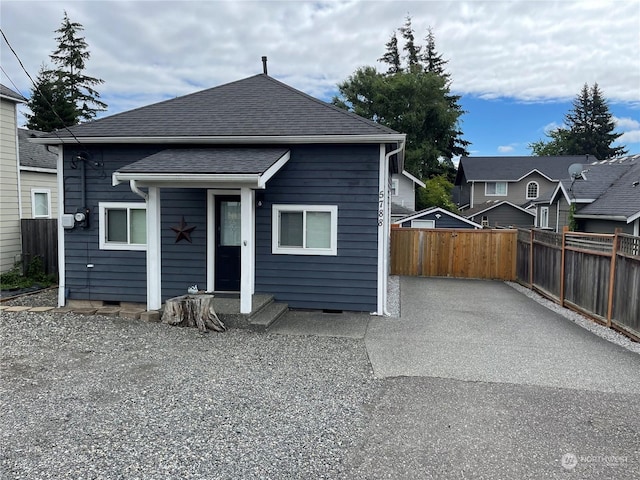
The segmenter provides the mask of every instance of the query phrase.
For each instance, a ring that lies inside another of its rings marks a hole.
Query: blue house
[[[306,95],[262,73],[249,78],[72,127],[32,141],[58,146],[59,196],[60,306],[70,299],[145,303],[149,310],[158,310],[166,299],[184,294],[190,284],[218,292],[239,292],[241,313],[250,313],[254,293],[269,294],[295,308],[385,312],[387,291],[391,174],[401,172],[405,135]]]

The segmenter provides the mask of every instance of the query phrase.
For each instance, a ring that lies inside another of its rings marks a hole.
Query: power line
[[[0,32],[5,42],[17,60],[20,66],[29,79],[33,85],[35,90],[39,93],[56,117],[62,124],[64,129],[68,132],[79,145],[83,145],[80,141],[72,131],[66,126],[64,126],[64,121],[57,112],[46,96],[42,92],[25,67],[23,63],[14,48],[13,48],[3,30],[0,27]],[[52,133],[60,140],[62,141],[62,139],[55,130]],[[12,85],[14,83],[11,81]]]

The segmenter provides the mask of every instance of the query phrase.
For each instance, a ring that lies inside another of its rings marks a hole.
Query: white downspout
[[[405,140],[401,140],[398,148],[380,156],[379,177],[379,200],[382,204],[381,217],[379,215],[378,236],[378,302],[376,315],[390,316],[387,307],[387,286],[390,260],[389,253],[390,227],[389,217],[388,176],[389,161],[391,156],[400,152],[404,149],[405,144]],[[382,143],[380,147],[382,153],[385,147]]]
[[[58,149],[56,172],[56,176],[58,192],[58,211],[57,226],[58,256],[58,306],[63,307],[66,303],[66,284],[65,241],[65,231],[61,221],[65,211],[64,207],[65,197],[63,174],[64,166],[64,146],[60,145]]]

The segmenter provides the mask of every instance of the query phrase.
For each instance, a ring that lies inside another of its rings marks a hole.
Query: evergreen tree
[[[413,31],[411,17],[407,15],[404,26],[399,28],[400,33],[405,41],[403,49],[406,53],[405,58],[407,62],[407,68],[411,73],[420,67],[420,53],[421,47],[415,44],[414,29]]]
[[[91,77],[84,74],[86,61],[91,57],[87,49],[88,45],[84,38],[78,35],[84,28],[80,23],[71,22],[65,10],[61,27],[56,31],[59,35],[56,39],[59,47],[50,55],[52,62],[59,67],[54,72],[61,80],[64,85],[68,98],[78,108],[78,121],[87,121],[93,119],[99,111],[104,111],[108,105],[99,100],[100,95],[93,87],[103,83],[102,79]]]
[[[425,71],[434,73],[442,76],[447,79],[451,76],[445,70],[445,66],[448,62],[448,60],[444,60],[441,55],[436,51],[435,40],[435,36],[431,27],[428,27],[427,35],[425,38],[426,43],[424,52],[422,56]]]
[[[565,116],[565,125],[547,133],[548,141],[541,140],[531,143],[529,147],[534,155],[592,155],[599,159],[605,159],[627,154],[625,146],[612,147],[612,144],[623,134],[614,132],[615,125],[606,100],[596,82],[590,89],[586,83],[573,101],[572,108]]]
[[[91,54],[87,50],[87,44],[83,37],[78,37],[78,32],[83,30],[82,24],[71,22],[65,11],[61,27],[56,31],[59,35],[56,39],[59,47],[49,56],[56,67],[48,69],[42,67],[39,73],[30,98],[27,104],[32,113],[27,115],[29,128],[44,131],[49,131],[74,125],[81,122],[93,119],[98,112],[105,110],[107,105],[99,100],[100,95],[93,87],[104,81],[84,74],[85,65]]]
[[[74,104],[68,101],[65,95],[65,89],[59,78],[55,75],[43,65],[40,70],[36,79],[36,86],[32,88],[30,99],[27,104],[32,113],[30,114],[26,113],[27,123],[27,128],[40,131],[49,132],[70,125],[76,124],[78,115]]]
[[[378,61],[385,63],[389,65],[387,72],[387,74],[393,74],[397,73],[401,71],[401,61],[399,52],[398,47],[398,42],[396,33],[394,32],[391,37],[389,41],[386,45],[387,51]]]

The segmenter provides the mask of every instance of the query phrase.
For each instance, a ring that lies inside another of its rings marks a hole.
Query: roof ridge
[[[351,117],[368,125],[373,126],[388,133],[390,132],[399,133],[390,128],[371,120],[344,109],[338,107],[330,103],[323,101],[312,96],[266,74],[262,73],[255,76],[262,76],[276,84],[286,88],[295,93],[313,101],[319,104]]]

